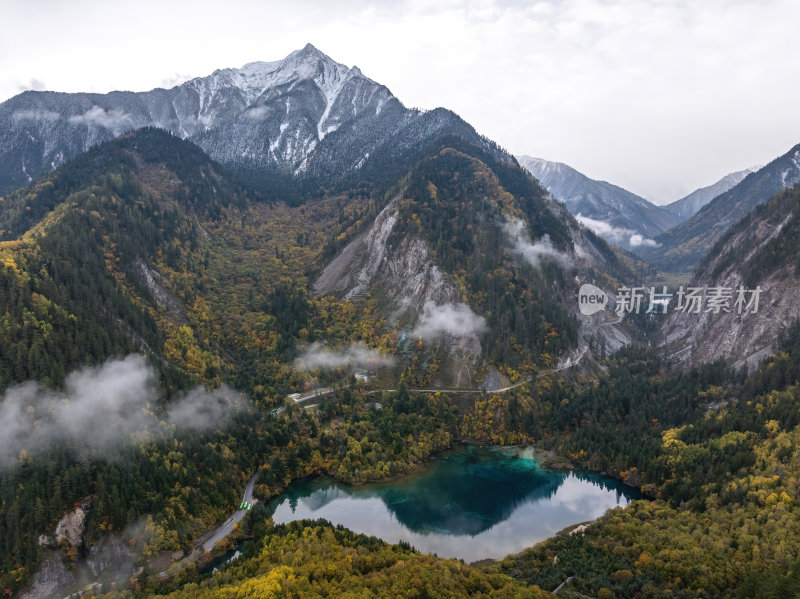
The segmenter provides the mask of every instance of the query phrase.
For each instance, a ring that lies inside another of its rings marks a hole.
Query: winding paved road
[[[216,543],[224,538],[231,533],[234,527],[244,516],[250,508],[247,507],[238,509],[232,516],[213,532],[211,536],[202,543],[202,546],[205,551],[210,551]],[[254,485],[258,477],[258,472],[250,480],[247,485],[243,497],[242,504],[248,504],[252,507]]]
[[[560,367],[543,371],[534,376],[528,377],[516,383],[506,387],[497,389],[471,389],[467,388],[449,389],[445,388],[431,389],[414,388],[406,389],[410,392],[421,393],[469,394],[490,394],[503,393],[519,387],[536,379],[577,366],[588,351],[588,346],[582,346],[579,354],[574,361],[570,360],[564,365]],[[394,393],[399,389],[376,389],[368,392],[370,394],[374,394],[386,392]]]
[[[305,396],[296,398],[294,403],[300,404],[309,400],[312,399],[333,393],[336,390],[332,388],[322,388],[316,390]],[[286,410],[286,406],[281,406],[272,414],[276,415],[281,414]]]
[[[570,576],[553,591],[551,592],[554,594],[558,594],[563,588],[563,587],[573,581],[573,576]]]

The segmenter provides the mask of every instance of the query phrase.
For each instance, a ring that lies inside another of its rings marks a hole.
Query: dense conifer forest
[[[39,451],[11,456],[0,477],[0,589],[10,596],[29,585],[42,561],[59,550],[73,568],[104,535],[122,534],[144,568],[118,596],[218,597],[363,596],[432,597],[545,597],[570,575],[574,581],[558,596],[635,597],[793,597],[800,585],[800,507],[800,327],[790,329],[777,352],[750,375],[719,362],[680,372],[649,349],[635,345],[610,356],[598,356],[593,370],[552,373],[558,359],[578,345],[578,324],[564,304],[565,276],[556,263],[527,264],[504,252],[502,228],[482,225],[500,216],[522,219],[536,238],[547,233],[556,252],[573,251],[569,229],[547,206],[544,191],[520,169],[457,137],[443,138],[427,155],[391,180],[389,163],[375,185],[325,192],[285,202],[232,176],[193,145],[148,128],[98,147],[0,202],[0,387],[8,394],[27,380],[58,391],[73,371],[133,353],[143,354],[156,373],[159,390],[147,407],[160,425],[146,440],[121,446],[116,455],[57,442]],[[389,480],[411,473],[439,451],[463,442],[532,445],[552,453],[552,461],[613,476],[641,489],[648,498],[611,511],[580,534],[564,534],[495,563],[469,565],[420,553],[319,522],[272,526],[265,502],[302,477],[322,474],[352,485]],[[385,355],[397,351],[401,324],[389,320],[377,295],[353,300],[311,294],[313,277],[403,189],[391,246],[410,233],[428,242],[440,266],[456,280],[463,300],[487,317],[482,368],[497,363],[511,382],[530,381],[507,392],[464,395],[413,391],[430,382],[441,358],[441,347],[427,347],[374,374],[371,384],[355,380],[347,368],[324,371],[298,369],[296,359],[314,341],[338,347],[360,342]],[[255,537],[243,559],[213,575],[192,566],[165,582],[151,564],[169,552],[190,552],[200,537],[239,505],[242,487],[257,472],[256,505],[236,534]],[[204,430],[183,429],[168,422],[169,405],[193,388],[215,389],[225,383],[244,395],[244,408]],[[52,535],[60,518],[88,499],[85,546],[44,547],[39,535]],[[631,276],[636,262],[590,236],[610,264],[611,277]],[[332,390],[314,410],[286,400],[286,394],[326,385]],[[767,246],[765,261],[796,260],[791,247]],[[797,192],[781,196],[762,210],[797,201]]]

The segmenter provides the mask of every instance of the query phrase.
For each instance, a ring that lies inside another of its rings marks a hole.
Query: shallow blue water
[[[517,448],[483,448],[467,446],[442,454],[420,473],[394,482],[352,487],[324,479],[304,481],[294,485],[274,502],[273,520],[278,524],[295,520],[322,518],[355,531],[377,536],[389,542],[406,541],[421,551],[435,553],[440,556],[461,558],[468,562],[486,558],[498,558],[521,550],[549,537],[566,526],[598,518],[608,509],[641,497],[635,489],[600,475],[546,470],[538,464],[531,449]]]

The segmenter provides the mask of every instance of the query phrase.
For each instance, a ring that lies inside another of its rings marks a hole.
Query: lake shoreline
[[[538,467],[545,472],[568,474],[597,476],[606,478],[635,492],[641,493],[641,489],[628,485],[623,481],[606,473],[598,472],[580,468],[558,456],[554,451],[541,448],[531,444],[516,444],[502,445],[477,442],[473,440],[456,440],[449,446],[431,453],[425,460],[421,461],[408,470],[388,477],[374,480],[351,482],[344,481],[326,472],[314,472],[295,479],[267,498],[262,500],[266,503],[274,503],[298,486],[329,483],[333,485],[340,485],[356,491],[372,488],[377,488],[403,482],[409,484],[419,477],[424,476],[436,462],[447,458],[449,453],[457,454],[470,448],[474,448],[485,451],[494,449],[501,450],[530,450]],[[253,539],[253,535],[243,530],[237,530],[227,537],[227,547],[221,551],[217,549],[207,553],[202,561],[215,561],[231,551],[231,544],[235,550],[245,539]],[[551,536],[563,534],[580,525],[594,522],[603,516],[601,515],[596,518],[566,526]],[[496,561],[501,558],[483,558],[470,563],[477,563],[489,561]],[[516,554],[512,552],[507,555]]]
[[[636,489],[610,477],[569,468],[557,470],[541,463],[550,463],[549,454],[529,445],[480,445],[457,443],[446,451],[438,452],[413,472],[396,480],[354,485],[325,476],[306,477],[272,500],[272,520],[277,525],[293,521],[322,519],[361,534],[377,537],[392,545],[404,540],[421,552],[472,562],[484,559],[500,559],[543,541],[569,528],[602,516],[607,509],[625,505],[641,496]]]

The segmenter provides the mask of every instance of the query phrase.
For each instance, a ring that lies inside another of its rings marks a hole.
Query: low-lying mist
[[[226,416],[245,407],[245,402],[239,394],[224,386],[212,391],[198,387],[169,402],[165,412],[156,406],[160,388],[156,371],[142,355],[133,354],[121,359],[112,359],[99,366],[87,367],[68,375],[62,391],[48,390],[36,382],[27,382],[8,389],[4,394],[0,406],[0,469],[15,463],[22,451],[35,455],[56,445],[65,443],[78,449],[96,450],[99,456],[110,457],[124,446],[149,440],[156,431],[204,430],[220,426]]]
[[[610,222],[594,219],[578,214],[575,219],[582,225],[589,229],[596,234],[610,240],[615,243],[623,243],[627,242],[631,247],[645,246],[650,247],[658,247],[659,245],[655,240],[644,237],[643,235],[633,230],[612,225]]]
[[[467,304],[461,303],[436,305],[433,301],[428,301],[424,305],[416,327],[408,334],[412,337],[419,337],[425,339],[431,339],[447,333],[455,337],[465,337],[479,334],[487,331],[487,324],[485,318],[473,312]]]
[[[336,349],[327,348],[321,344],[315,342],[310,345],[302,355],[295,360],[295,368],[302,371],[317,370],[333,370],[341,368],[377,368],[385,366],[391,366],[394,362],[393,358],[367,346],[362,342],[353,343],[348,346]]]
[[[535,242],[532,242],[523,222],[515,217],[507,221],[504,227],[504,230],[511,245],[514,251],[519,254],[534,267],[539,266],[543,258],[549,258],[563,264],[567,259],[567,255],[556,249],[553,245],[549,236],[546,234],[540,239]]]

